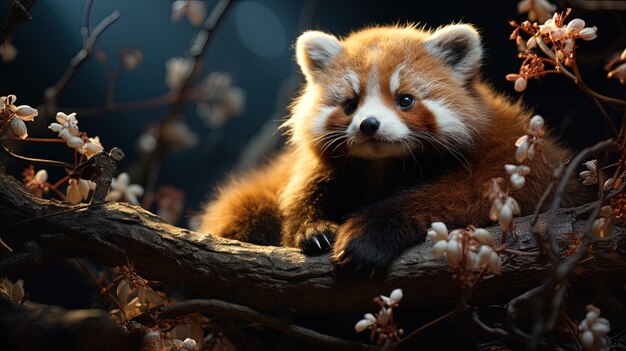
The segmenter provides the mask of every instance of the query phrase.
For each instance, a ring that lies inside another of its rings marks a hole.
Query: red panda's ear
[[[329,34],[317,31],[309,31],[302,34],[298,39],[296,45],[296,51],[297,61],[303,72],[309,80],[315,80],[315,76],[324,69],[335,56],[341,52],[342,48],[341,44],[337,38]]]
[[[465,24],[456,24],[447,26],[437,30],[432,34],[424,44],[427,51],[432,55],[440,59],[452,69],[454,77],[461,82],[465,82],[470,78],[475,75],[480,67],[482,56],[482,48],[479,34],[473,26]]]

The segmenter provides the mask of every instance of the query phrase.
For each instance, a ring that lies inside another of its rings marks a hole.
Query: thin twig
[[[31,21],[31,17],[30,13],[29,13],[36,2],[36,0],[13,0],[12,4],[7,17],[0,25],[0,45],[3,45],[9,36],[12,31],[20,25],[27,22]]]
[[[0,144],[1,148],[0,150],[2,151],[10,157],[18,161],[47,166],[59,167],[67,169],[73,169],[75,165],[65,162],[52,160],[32,158],[23,156],[16,154],[9,149],[6,145]]]
[[[187,100],[185,95],[201,71],[204,58],[211,34],[220,22],[220,20],[231,3],[231,0],[219,0],[205,20],[201,29],[196,36],[189,49],[189,59],[193,59],[193,64],[190,73],[184,80],[179,89],[175,91],[176,97],[172,108],[162,120],[159,129],[159,136],[155,150],[150,156],[148,167],[145,168],[149,170],[145,176],[146,194],[142,203],[142,207],[149,208],[154,197],[154,193],[158,179],[162,160],[168,150],[167,142],[161,136],[165,134],[165,128],[173,121],[179,118],[181,112]]]
[[[272,328],[292,337],[326,349],[335,350],[376,350],[376,346],[364,344],[327,335],[300,326],[294,325],[276,318],[259,312],[249,307],[214,299],[194,299],[177,303],[167,306],[161,306],[146,313],[132,319],[132,321],[138,322],[145,326],[152,327],[162,321],[179,319],[193,313],[202,313],[233,317],[260,324]]]
[[[70,63],[67,69],[63,75],[54,86],[47,88],[45,92],[46,108],[50,106],[56,106],[56,100],[61,91],[64,89],[74,76],[77,70],[86,59],[91,56],[95,43],[102,33],[112,24],[120,18],[120,11],[115,11],[105,18],[93,29],[85,39],[85,31],[90,32],[84,29],[88,26],[89,13],[91,6],[91,0],[87,0],[84,11],[83,24],[81,28],[81,34],[83,37],[83,47],[70,61]]]

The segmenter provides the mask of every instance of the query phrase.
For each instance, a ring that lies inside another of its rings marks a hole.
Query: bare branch
[[[27,22],[31,21],[31,17],[30,12],[32,8],[35,4],[37,0],[13,0],[9,13],[7,17],[0,25],[0,45],[3,45],[12,31],[13,31],[20,25]]]

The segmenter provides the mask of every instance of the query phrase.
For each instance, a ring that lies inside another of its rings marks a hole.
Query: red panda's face
[[[479,104],[468,92],[467,85],[474,76],[480,63],[481,51],[478,35],[472,27],[465,25],[455,25],[441,29],[433,34],[408,27],[379,27],[358,32],[341,41],[330,35],[319,32],[307,32],[299,38],[297,46],[299,63],[307,78],[307,89],[295,106],[292,118],[288,123],[295,143],[309,143],[320,152],[334,157],[349,156],[367,159],[410,157],[433,148],[449,152],[463,152],[457,149],[471,147],[477,125],[481,123],[481,117],[477,116]]]

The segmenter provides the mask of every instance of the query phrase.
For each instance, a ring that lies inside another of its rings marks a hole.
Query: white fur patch
[[[399,64],[395,69],[392,74],[390,78],[390,90],[392,95],[395,95],[400,85],[400,75],[405,66],[404,64]]]
[[[450,107],[446,102],[439,100],[432,100],[426,99],[421,101],[433,114],[442,135],[450,139],[453,139],[457,142],[465,144],[473,144],[471,130],[458,113],[452,109]],[[462,141],[467,140],[467,143]]]
[[[314,118],[312,122],[312,132],[316,135],[322,135],[328,132],[326,125],[328,119],[331,114],[336,108],[332,106],[321,106],[318,113]]]
[[[360,84],[358,76],[354,71],[350,70],[348,70],[346,74],[346,76],[351,87],[353,91],[356,95],[359,95],[360,91]]]

